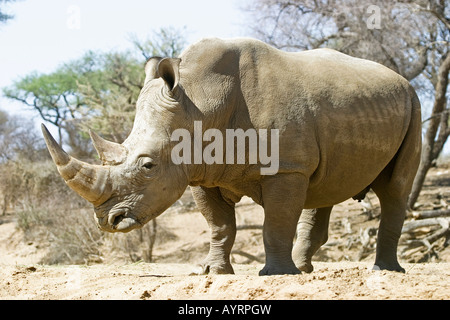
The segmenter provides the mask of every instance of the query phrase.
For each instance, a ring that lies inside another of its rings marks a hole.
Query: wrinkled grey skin
[[[207,39],[190,46],[178,59],[150,59],[146,66],[146,80],[137,103],[136,121],[130,135],[122,145],[106,141],[91,132],[94,144],[102,160],[102,165],[93,166],[72,158],[62,150],[44,128],[46,142],[59,171],[69,186],[94,205],[98,225],[103,230],[111,232],[126,232],[139,227],[163,212],[182,195],[186,187],[190,185],[196,202],[211,228],[210,252],[202,265],[204,273],[233,273],[229,256],[235,239],[236,227],[234,206],[245,194],[264,207],[265,217],[263,233],[267,261],[260,275],[287,274],[312,271],[311,258],[320,246],[326,242],[329,218],[332,206],[354,196],[362,197],[371,187],[379,198],[381,205],[381,218],[374,269],[404,271],[397,261],[397,244],[405,216],[406,202],[419,162],[421,146],[421,117],[420,104],[413,89],[405,79],[383,66],[370,61],[353,58],[332,50],[321,49],[296,53],[285,53],[256,40],[246,39],[225,40]],[[194,121],[202,121],[203,129],[215,128],[223,131],[227,128],[279,129],[280,168],[276,175],[260,175],[260,165],[216,164],[173,164],[170,155],[175,143],[169,139],[172,131],[182,127],[192,132]],[[298,224],[297,241],[292,244]]]

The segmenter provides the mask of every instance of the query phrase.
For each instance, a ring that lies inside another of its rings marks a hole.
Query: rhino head
[[[174,115],[179,114],[181,109],[181,100],[178,88],[180,59],[171,59],[151,58],[146,65],[146,80],[137,102],[135,123],[128,138],[121,144],[105,140],[93,132],[90,132],[91,138],[102,162],[99,166],[80,161],[68,155],[57,143],[43,124],[42,127],[43,134],[49,151],[60,174],[69,187],[85,199],[93,204],[98,225],[102,230],[110,232],[127,232],[140,227],[166,210],[182,195],[188,185],[188,180],[185,168],[170,161],[171,142],[168,130],[174,126]],[[184,121],[187,115],[183,115]]]

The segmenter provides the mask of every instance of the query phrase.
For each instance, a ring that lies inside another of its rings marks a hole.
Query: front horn
[[[41,127],[46,144],[50,154],[60,174],[68,186],[82,197],[96,206],[97,206],[105,202],[111,196],[111,183],[109,180],[109,168],[105,166],[92,165],[78,160],[68,155],[54,139],[44,124],[42,124]]]

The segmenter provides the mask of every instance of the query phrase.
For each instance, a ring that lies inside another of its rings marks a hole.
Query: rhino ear
[[[166,83],[171,91],[175,89],[177,86],[179,82],[179,67],[181,60],[182,59],[176,58],[164,58],[159,62],[158,67],[158,72],[160,77],[163,78]]]
[[[159,62],[164,58],[158,57],[152,57],[148,59],[145,65],[145,73],[146,75],[145,82],[155,79],[160,77],[158,70],[158,66]]]

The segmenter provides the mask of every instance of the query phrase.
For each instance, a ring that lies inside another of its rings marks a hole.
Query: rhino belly
[[[369,167],[369,163],[355,162],[354,161],[353,166],[344,168],[342,166],[338,167],[330,166],[330,170],[334,170],[334,173],[322,179],[319,183],[315,182],[313,178],[309,187],[305,204],[305,209],[319,208],[332,206],[363,193],[368,191],[367,189],[389,162],[386,158],[385,160]]]

